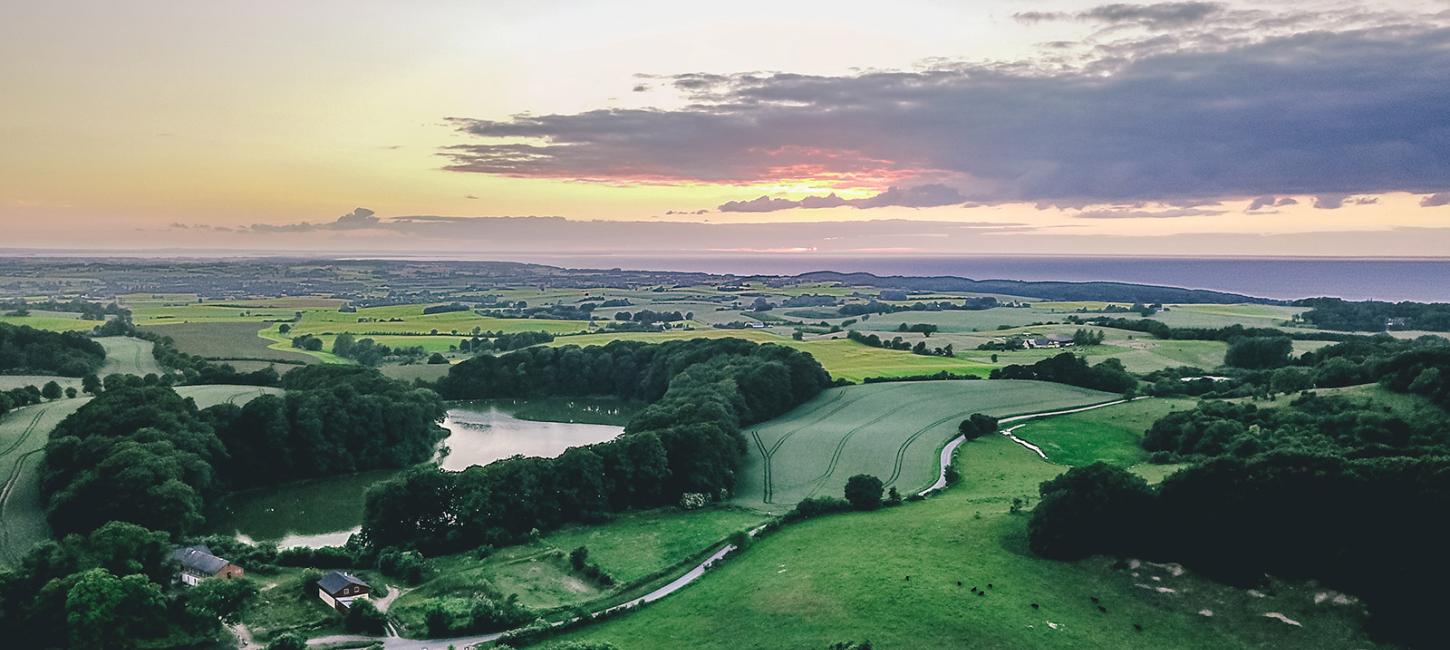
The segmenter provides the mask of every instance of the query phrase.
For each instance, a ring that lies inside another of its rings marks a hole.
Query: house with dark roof
[[[214,555],[206,545],[176,548],[170,558],[181,567],[177,577],[181,582],[189,586],[194,586],[207,579],[214,578],[230,579],[243,577],[244,571],[241,567]]]
[[[318,580],[319,596],[325,603],[341,612],[345,613],[354,601],[360,599],[368,599],[372,588],[365,582],[349,573],[338,571],[330,571]]]

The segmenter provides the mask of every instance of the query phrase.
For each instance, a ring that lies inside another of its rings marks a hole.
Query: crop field
[[[81,320],[78,313],[37,310],[30,310],[30,316],[13,316],[0,314],[0,323],[28,326],[37,329],[53,331],[89,331],[102,323],[102,321],[88,320]]]
[[[281,361],[312,362],[314,358],[305,354],[289,350],[277,350],[269,347],[272,342],[258,336],[261,324],[250,322],[200,322],[149,326],[145,330],[172,338],[178,350],[212,359],[224,360],[237,359],[275,359]]]
[[[331,310],[305,310],[302,320],[293,324],[293,334],[311,333],[316,334],[354,333],[360,335],[393,334],[428,334],[434,332],[456,336],[471,334],[475,327],[482,331],[518,332],[523,331],[543,331],[560,334],[584,331],[588,326],[588,321],[481,317],[471,311],[423,314],[424,304],[413,304],[361,309],[354,313]]]
[[[221,404],[232,404],[241,406],[255,398],[265,394],[280,395],[284,392],[281,388],[235,385],[196,385],[175,387],[174,391],[183,397],[192,398],[196,403],[197,407],[202,409]]]
[[[1139,445],[1140,438],[1153,422],[1175,411],[1191,410],[1197,402],[1191,399],[1152,398],[1143,399],[1093,410],[1029,421],[1013,429],[1014,435],[1041,448],[1050,462],[1071,466],[1085,465],[1100,461],[1129,468],[1147,461],[1147,454]]]
[[[126,337],[103,337],[94,339],[106,349],[106,363],[98,375],[103,377],[110,374],[128,374],[142,376],[149,374],[160,374],[164,372],[153,355],[154,343],[141,339]]]
[[[689,512],[671,509],[626,513],[603,525],[567,528],[545,535],[538,542],[505,548],[482,560],[471,552],[432,559],[435,577],[403,595],[390,610],[408,629],[423,630],[422,611],[429,602],[439,597],[472,595],[480,584],[490,584],[506,594],[517,593],[524,605],[538,609],[572,607],[620,593],[633,583],[645,580],[724,540],[730,533],[764,522],[764,515],[738,508],[718,507]],[[613,587],[602,587],[575,574],[568,564],[567,553],[581,546],[588,548],[590,561],[607,571],[617,584]]]
[[[36,471],[52,428],[85,403],[87,398],[59,400],[16,409],[0,419],[0,564],[13,564],[33,545],[48,538],[49,530],[46,524]]]
[[[848,477],[857,474],[871,474],[906,494],[928,486],[938,478],[938,451],[956,434],[958,422],[975,412],[1001,417],[1112,401],[1116,395],[1058,384],[1003,380],[999,381],[946,381],[883,383],[831,389],[788,414],[749,429],[747,435],[752,449],[738,482],[737,504],[769,510],[785,510],[806,497],[821,495],[839,496]]]
[[[826,516],[791,525],[756,542],[739,557],[728,559],[685,590],[640,610],[565,634],[562,640],[608,641],[622,648],[686,647],[704,650],[823,648],[834,642],[870,640],[875,648],[886,650],[925,648],[1250,648],[1379,647],[1364,637],[1359,607],[1314,603],[1317,590],[1301,583],[1274,582],[1260,598],[1164,564],[1118,565],[1103,557],[1072,563],[1038,559],[1026,548],[1027,515],[1011,513],[1013,497],[1036,500],[1038,484],[1063,470],[998,435],[965,444],[956,455],[963,482],[928,500],[873,512]],[[1303,624],[1298,628],[1264,616],[1275,611]]]
[[[80,391],[81,383],[80,378],[46,375],[0,375],[0,391],[33,386],[40,388],[50,381],[54,381],[63,388],[73,387]]]

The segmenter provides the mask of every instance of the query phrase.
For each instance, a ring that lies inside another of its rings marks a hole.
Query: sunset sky
[[[1450,251],[1450,1],[1116,4],[1039,0],[850,2],[372,2],[313,0],[306,2],[14,2],[0,11],[0,248],[155,250],[464,252],[518,257],[536,253],[1095,254],[1440,256]]]

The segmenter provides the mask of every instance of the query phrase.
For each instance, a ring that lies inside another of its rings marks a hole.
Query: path
[[[1018,421],[1070,414],[1121,404],[1147,397],[1128,398],[1087,406],[1048,412],[1019,415],[1001,419],[998,423],[1000,425]],[[929,493],[946,487],[946,471],[951,464],[954,451],[967,440],[962,436],[956,436],[943,449],[940,456],[940,472],[938,480],[929,487],[917,494],[924,496]],[[1002,434],[1015,442],[1036,453],[1046,461],[1046,457],[1040,448],[1015,436],[1011,432],[1024,425],[1020,425],[1001,430]]]
[[[674,580],[635,599],[600,610],[595,615],[609,613],[654,602],[676,592],[700,578],[716,563],[735,550],[737,546],[727,543],[694,567]],[[438,639],[407,639],[398,637],[394,635],[382,640],[384,650],[440,650],[451,646],[457,650],[465,650],[500,639],[506,632]],[[309,646],[318,647],[363,641],[377,641],[378,637],[369,637],[357,635],[334,635],[314,638],[308,641]],[[550,624],[556,626],[576,622],[577,618]],[[757,528],[749,532],[754,535],[762,529]]]

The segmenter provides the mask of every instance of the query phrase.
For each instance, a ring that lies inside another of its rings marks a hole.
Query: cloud
[[[1150,39],[1102,44],[1086,62],[1068,66],[1035,61],[947,64],[915,71],[874,71],[837,76],[772,73],[678,75],[667,80],[690,101],[672,109],[601,109],[572,114],[521,115],[505,120],[450,118],[465,141],[445,147],[446,168],[455,172],[623,183],[750,184],[808,179],[851,191],[941,183],[956,188],[964,202],[1031,201],[1059,205],[1232,199],[1245,196],[1316,195],[1327,208],[1333,195],[1442,191],[1450,170],[1450,133],[1442,108],[1450,104],[1450,30],[1440,20],[1280,34],[1262,20],[1235,32],[1196,32],[1190,42],[1169,33]],[[1181,7],[1171,14],[1160,8],[1152,20],[1185,20],[1194,13]],[[1140,9],[1102,9],[1097,14],[1125,17]],[[774,199],[741,206],[780,209]]]
[[[1073,215],[1077,218],[1096,219],[1136,219],[1149,218],[1154,219],[1205,216],[1211,216],[1223,214],[1223,210],[1216,210],[1196,208],[1176,208],[1161,210],[1145,210],[1133,208],[1107,208],[1094,210],[1085,210]]]
[[[1355,197],[1351,198],[1346,194],[1322,194],[1315,197],[1313,206],[1318,209],[1332,210],[1341,208],[1344,204],[1357,205],[1370,205],[1377,204],[1380,200],[1376,197]]]
[[[381,225],[381,221],[372,210],[360,207],[347,214],[338,217],[335,221],[315,224],[307,222],[280,225],[270,224],[254,224],[244,228],[249,231],[265,233],[270,232],[304,232],[327,231],[341,231],[375,229]]]
[[[1227,5],[1214,2],[1169,2],[1153,4],[1131,4],[1121,3],[1101,5],[1075,13],[1055,11],[1027,11],[1013,14],[1013,19],[1026,24],[1069,20],[1104,23],[1113,25],[1134,24],[1154,29],[1171,29],[1202,22],[1214,15],[1225,13]]]
[[[1264,195],[1256,198],[1252,200],[1246,210],[1250,212],[1261,210],[1265,208],[1290,206],[1299,204],[1297,200],[1291,197],[1278,197],[1271,195]]]
[[[917,208],[935,207],[964,203],[967,199],[955,188],[939,184],[925,184],[907,188],[891,187],[875,195],[859,199],[844,199],[833,193],[823,196],[811,196],[796,200],[763,196],[747,201],[731,201],[718,206],[719,212],[770,212],[797,208],[814,209],[850,206],[863,209],[895,206]]]
[[[1450,192],[1440,192],[1424,196],[1420,202],[1420,206],[1425,207],[1436,207],[1450,205]]]

